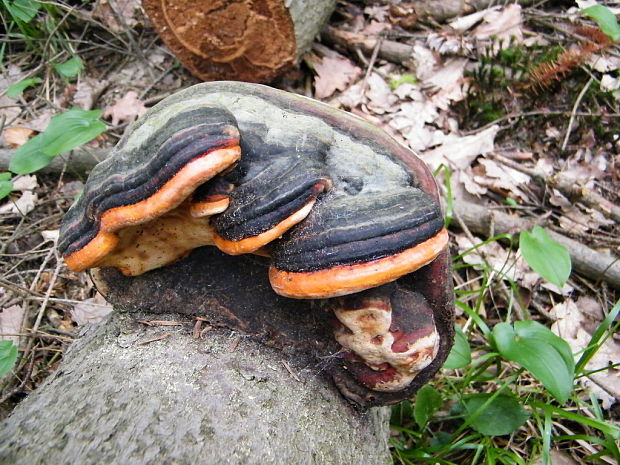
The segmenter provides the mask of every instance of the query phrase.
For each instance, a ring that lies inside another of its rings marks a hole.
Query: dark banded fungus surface
[[[63,220],[59,249],[70,269],[77,271],[92,268],[119,271],[103,273],[107,297],[114,302],[139,299],[141,295],[121,297],[114,284],[123,275],[137,283],[170,279],[169,287],[194,285],[191,278],[175,281],[176,263],[201,246],[214,246],[229,257],[211,270],[208,261],[193,266],[198,277],[219,282],[223,270],[231,266],[231,281],[244,283],[231,291],[243,302],[240,310],[227,303],[227,315],[235,315],[249,305],[256,311],[269,308],[265,318],[280,321],[273,313],[288,307],[287,298],[305,299],[312,305],[298,304],[297,309],[331,316],[335,337],[341,347],[332,376],[345,396],[364,405],[394,402],[411,394],[440,368],[452,343],[452,294],[448,272],[447,238],[435,182],[426,165],[380,130],[355,117],[306,98],[252,84],[222,82],[197,85],[163,101],[134,124],[106,161],[94,168],[82,195]],[[252,304],[252,287],[261,288],[267,281],[280,297],[262,297]],[[253,334],[262,332],[240,316],[226,320],[229,325]],[[220,286],[205,285],[205,298],[221,300]],[[251,253],[262,256],[249,262],[233,256]]]

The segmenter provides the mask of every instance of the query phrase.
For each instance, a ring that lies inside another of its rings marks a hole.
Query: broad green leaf
[[[571,260],[567,248],[553,240],[547,231],[539,226],[535,226],[531,232],[526,231],[520,232],[519,247],[524,258],[533,270],[540,274],[543,278],[556,285],[562,287],[566,282],[571,272]]]
[[[471,350],[466,337],[462,330],[459,326],[456,326],[456,331],[454,344],[448,357],[442,368],[451,369],[455,369],[462,368],[471,363]]]
[[[10,161],[9,168],[13,173],[26,174],[34,172],[48,165],[55,156],[73,149],[93,139],[106,130],[106,125],[97,119],[101,116],[101,110],[95,110],[87,111],[79,109],[73,109],[52,118],[46,130],[28,141],[15,151]]]
[[[49,156],[42,151],[42,145],[44,142],[44,137],[42,133],[34,137],[18,148],[12,156],[9,165],[9,170],[18,174],[27,174],[35,172],[49,164],[53,160],[53,156]]]
[[[616,17],[610,9],[602,5],[594,5],[581,10],[582,13],[596,21],[602,31],[614,42],[620,40],[620,27]]]
[[[11,1],[7,0],[3,0],[4,5],[14,19],[27,23],[31,21],[36,15],[41,6],[41,5],[38,1],[30,0],[15,0]]]
[[[425,427],[432,415],[441,407],[443,403],[441,395],[433,388],[429,385],[425,385],[420,389],[416,395],[414,407],[414,417],[417,424],[421,431]]]
[[[25,89],[38,83],[42,82],[42,78],[28,78],[30,79],[25,79],[14,84],[10,86],[7,90],[6,95],[11,98],[15,98],[19,96],[23,93]]]
[[[0,173],[0,199],[1,199],[7,196],[12,192],[13,188],[13,184],[11,180],[12,175],[9,173]]]
[[[393,90],[397,89],[400,85],[405,83],[412,84],[416,84],[420,81],[413,75],[409,74],[404,74],[396,78],[394,78],[390,80],[390,86],[392,90]]]
[[[493,328],[492,337],[498,352],[505,358],[520,364],[542,383],[551,394],[561,403],[566,403],[573,389],[574,369],[574,362],[571,350],[566,341],[552,333],[548,328],[536,322],[529,320],[515,322],[514,327],[507,323],[499,323]]]
[[[87,111],[76,108],[74,108],[51,119],[50,123],[44,132],[45,139],[45,143],[42,149],[47,155],[54,156],[71,150],[93,139],[106,130],[106,125],[97,119],[102,115],[102,110],[93,110]]]
[[[14,345],[12,341],[0,341],[0,376],[1,376],[9,372],[14,366],[17,359],[18,352],[18,348]]]
[[[78,75],[84,66],[82,60],[78,57],[74,57],[62,63],[54,64],[54,69],[62,76],[66,78],[72,78]]]
[[[462,404],[466,419],[475,414],[476,416],[470,424],[471,427],[483,435],[492,436],[498,436],[510,434],[520,427],[526,422],[530,415],[528,411],[524,409],[518,401],[512,397],[507,395],[498,395],[491,400],[486,406],[483,406],[493,394],[487,393],[480,393],[463,400]],[[484,408],[481,412],[476,412],[482,407]]]

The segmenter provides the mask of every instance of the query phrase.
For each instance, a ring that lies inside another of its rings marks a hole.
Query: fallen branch
[[[492,237],[499,234],[512,234],[531,229],[537,225],[536,221],[510,215],[494,209],[469,202],[459,200],[454,203],[453,208],[455,212],[472,231],[485,237]],[[552,231],[548,231],[554,240],[565,246],[570,254],[574,271],[579,273],[593,280],[603,280],[615,288],[620,289],[620,260],[616,257],[599,252],[563,235]]]
[[[577,183],[572,179],[568,179],[560,173],[547,177],[535,169],[526,167],[519,163],[498,154],[490,153],[488,156],[516,170],[523,172],[534,178],[539,184],[550,186],[559,190],[565,196],[574,202],[580,202],[589,207],[597,210],[613,220],[620,222],[620,207],[604,197]]]
[[[372,36],[341,30],[331,26],[324,28],[321,37],[327,43],[333,45],[335,44],[350,50],[354,50],[359,47],[365,54],[372,54],[376,47],[380,39],[378,36]],[[390,40],[383,40],[379,47],[378,55],[387,60],[400,64],[406,65],[408,61],[412,59],[413,46]]]
[[[38,171],[42,173],[59,173],[65,171],[78,175],[82,175],[86,174],[98,163],[106,158],[109,153],[109,149],[85,149],[79,148],[68,153],[57,157],[47,166]],[[0,172],[8,170],[10,160],[15,150],[7,149],[0,149]]]
[[[418,16],[423,19],[431,19],[437,22],[441,22],[488,8],[495,2],[491,0],[453,0],[438,2],[424,0],[414,2],[410,5]],[[326,43],[339,46],[355,52],[356,49],[360,49],[366,54],[372,54],[382,37],[376,35],[370,35],[343,30],[332,26],[326,26],[321,33],[321,38]],[[392,40],[383,39],[379,46],[379,56],[387,60],[398,64],[405,65],[412,59],[413,46]],[[518,4],[525,5],[534,3],[530,0],[519,0]]]

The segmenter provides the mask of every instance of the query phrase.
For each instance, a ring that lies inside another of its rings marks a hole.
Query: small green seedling
[[[2,340],[0,343],[0,377],[12,370],[15,365],[17,359],[18,353],[18,349],[16,345],[11,341]]]
[[[602,5],[594,5],[581,10],[582,13],[591,18],[597,23],[603,33],[604,33],[614,42],[620,40],[620,25],[619,25],[616,17],[610,9]]]
[[[53,65],[56,72],[63,77],[69,79],[76,77],[82,69],[83,69],[84,65],[82,61],[79,57],[74,57],[62,63],[58,63]]]
[[[571,272],[571,259],[568,251],[565,247],[554,240],[544,228],[536,225],[531,232],[525,231],[521,232],[519,240],[519,248],[524,258],[531,268],[548,281],[560,287],[565,285]]]
[[[75,108],[53,117],[45,131],[31,139],[17,149],[11,158],[8,169],[13,173],[20,174],[29,174],[35,172],[48,165],[58,155],[69,151],[94,139],[106,130],[107,126],[99,120],[102,110],[92,110],[88,111]],[[10,173],[0,173],[0,199],[9,195],[13,188]]]
[[[42,82],[42,78],[29,78],[18,82],[10,86],[7,90],[6,95],[11,98],[16,98],[20,96],[27,88]]]
[[[547,390],[562,404],[568,400],[573,390],[574,370],[574,361],[571,349],[567,342],[539,323],[531,320],[514,322],[514,326],[508,323],[500,323],[494,326],[492,333],[492,340],[498,352],[506,359],[518,363],[525,368],[544,385]]]
[[[93,110],[87,111],[75,108],[52,118],[46,130],[28,141],[17,150],[12,157],[9,166],[10,171],[19,174],[28,174],[36,171],[48,165],[55,156],[73,149],[95,138],[106,130],[106,125],[98,119],[102,115],[102,110]]]

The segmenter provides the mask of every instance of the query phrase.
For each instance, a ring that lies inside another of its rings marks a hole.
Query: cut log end
[[[286,2],[282,0],[261,0],[247,1],[231,0],[216,2],[194,2],[186,0],[143,0],[142,5],[162,39],[191,73],[204,80],[231,79],[253,82],[269,82],[290,68],[308,46],[333,7],[333,0],[325,0],[317,2]],[[322,14],[306,14],[305,10],[317,10]]]

